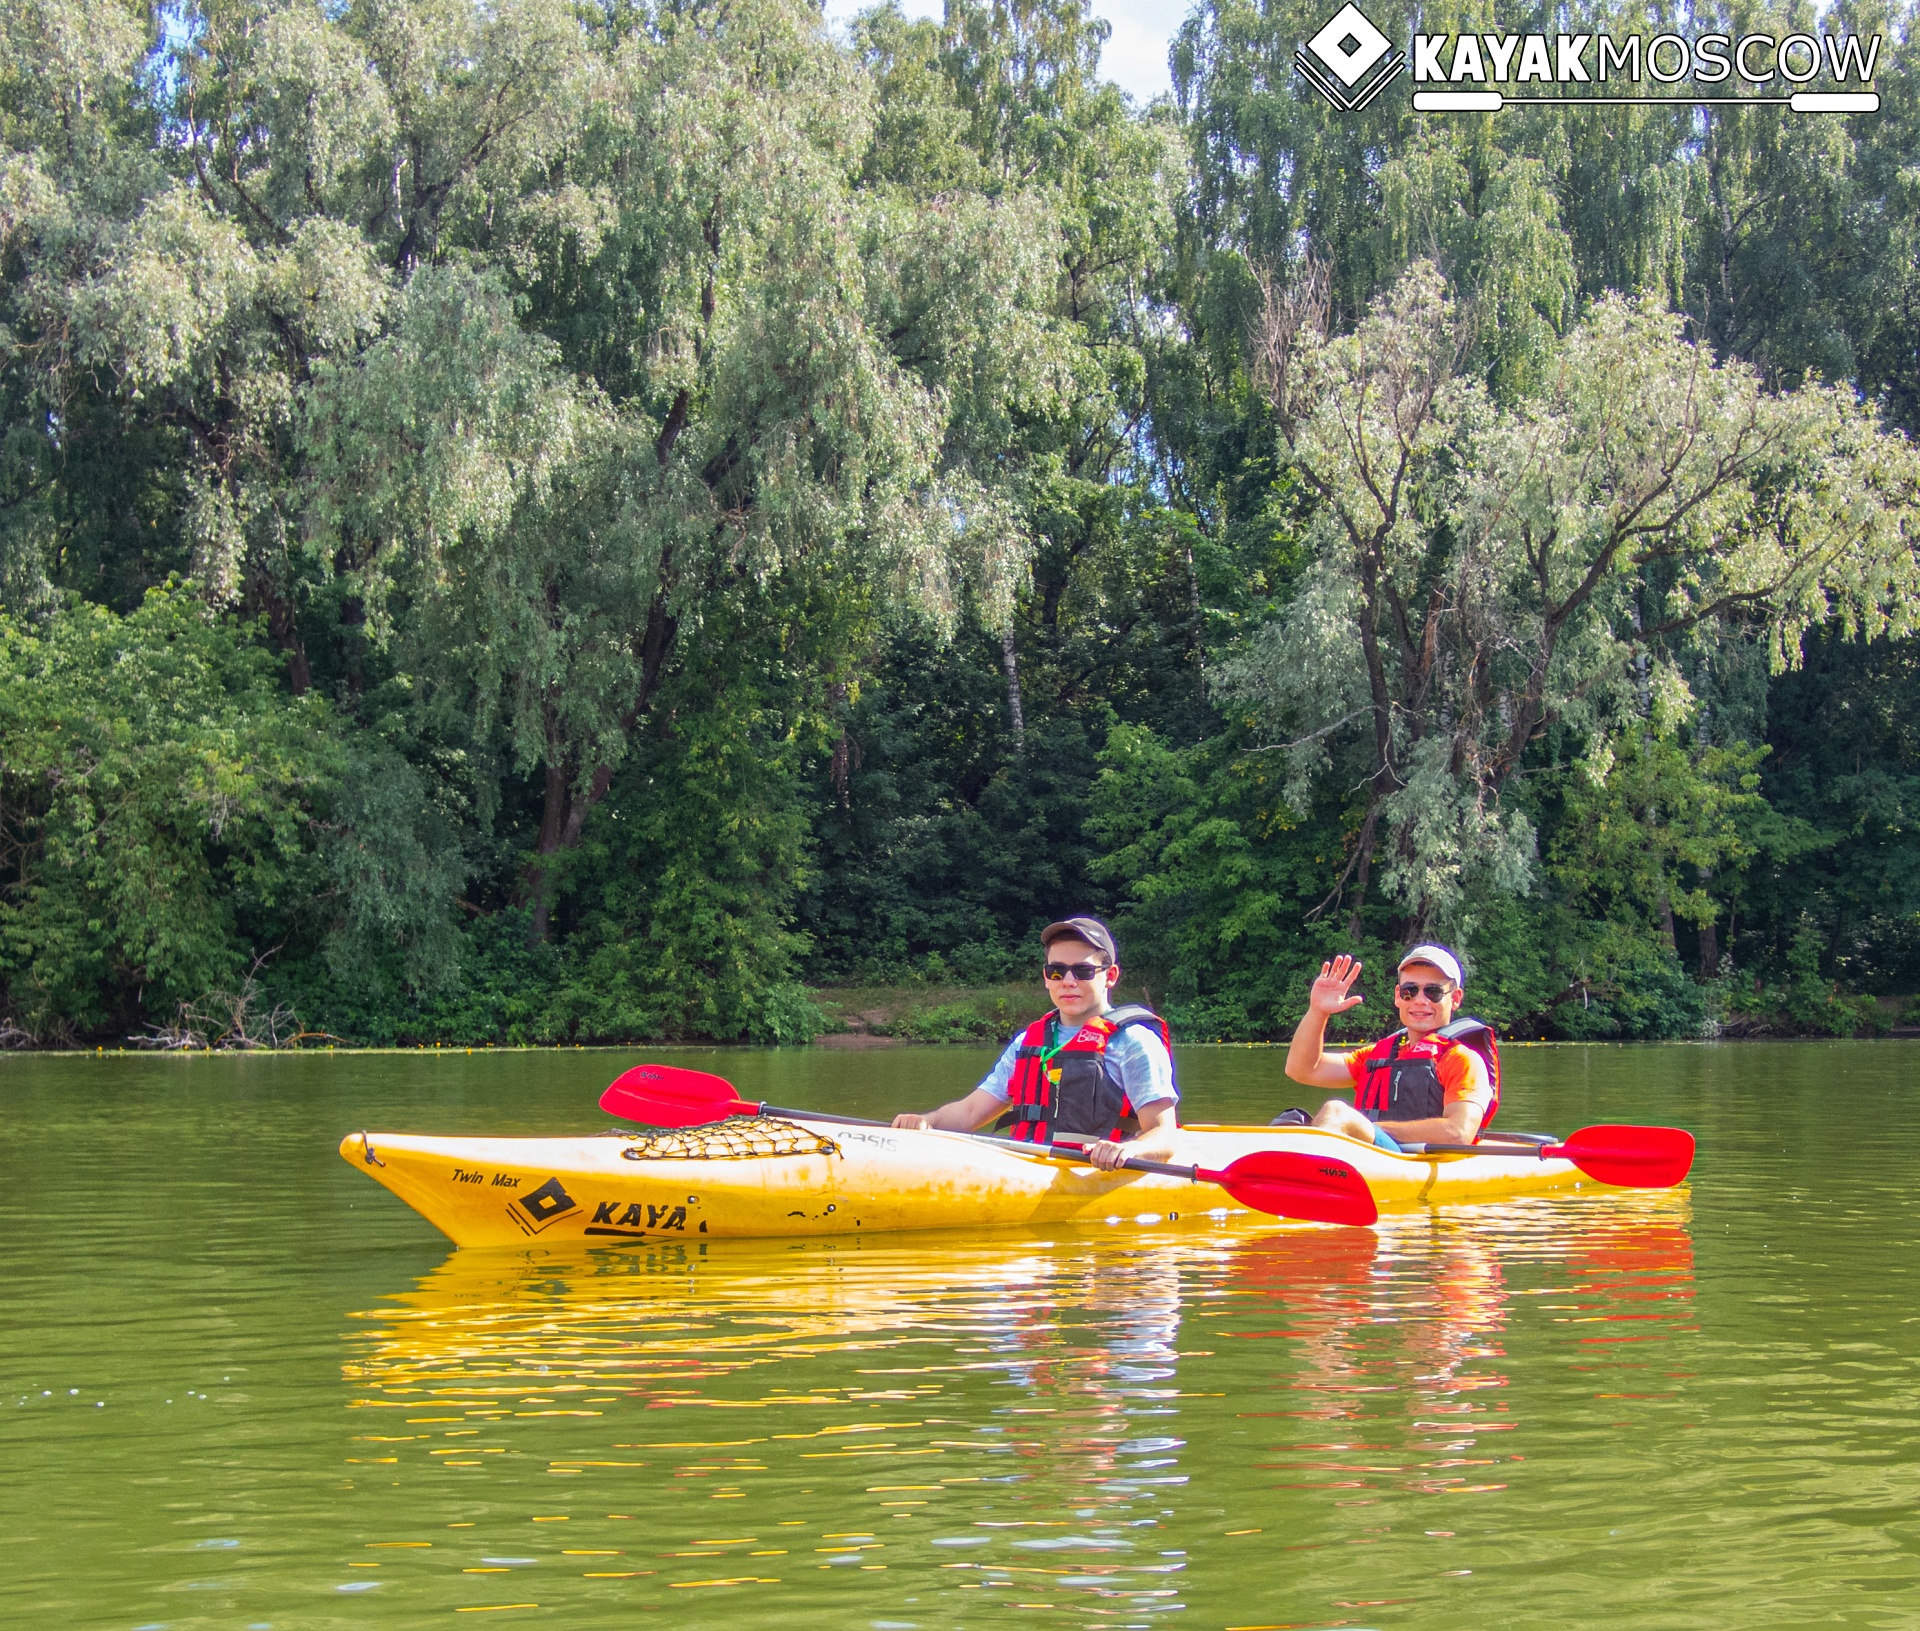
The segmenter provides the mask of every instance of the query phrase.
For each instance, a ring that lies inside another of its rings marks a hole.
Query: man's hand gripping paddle
[[[1290,1218],[1363,1227],[1375,1222],[1379,1213],[1373,1196],[1360,1173],[1341,1158],[1286,1151],[1262,1151],[1243,1156],[1219,1170],[1135,1159],[1124,1161],[1124,1167],[1216,1184],[1248,1208]],[[642,1064],[622,1073],[600,1097],[600,1107],[612,1115],[663,1128],[701,1125],[735,1115],[762,1115],[848,1125],[887,1127],[889,1122],[792,1109],[742,1100],[732,1084],[713,1074],[666,1065]],[[1026,1153],[1078,1160],[1074,1145],[1043,1146],[976,1133],[967,1135]]]
[[[1563,1141],[1530,1145],[1500,1145],[1497,1132],[1480,1144],[1406,1143],[1401,1148],[1410,1154],[1456,1154],[1568,1160],[1586,1175],[1611,1186],[1642,1188],[1671,1188],[1686,1179],[1696,1150],[1693,1135],[1681,1129],[1626,1125],[1598,1125],[1578,1130]]]

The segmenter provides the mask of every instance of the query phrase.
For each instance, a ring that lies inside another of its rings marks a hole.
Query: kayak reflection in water
[[[1039,1143],[1091,1137],[1085,1151],[1091,1164],[1112,1171],[1128,1158],[1167,1159],[1173,1154],[1178,1096],[1165,1021],[1144,1006],[1115,1007],[1109,998],[1121,975],[1116,943],[1108,926],[1093,917],[1078,916],[1048,925],[1041,933],[1044,984],[1054,1010],[1016,1033],[988,1075],[971,1093],[925,1114],[906,1112],[893,1119],[899,1129],[974,1131],[1004,1114],[1012,1138]]]
[[[1323,1036],[1329,1018],[1359,1005],[1363,999],[1350,991],[1363,965],[1344,954],[1325,964],[1311,987],[1308,1010],[1291,1041],[1285,1067],[1288,1078],[1305,1085],[1354,1088],[1355,1102],[1329,1101],[1310,1119],[1311,1124],[1395,1151],[1402,1141],[1471,1144],[1498,1110],[1499,1061],[1491,1030],[1481,1021],[1454,1017],[1463,992],[1463,973],[1457,956],[1447,947],[1425,942],[1411,948],[1401,959],[1393,995],[1404,1028],[1363,1051],[1327,1054]],[[1303,1112],[1288,1111],[1280,1122],[1308,1122]]]

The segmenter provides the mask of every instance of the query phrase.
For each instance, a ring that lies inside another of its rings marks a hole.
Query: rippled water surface
[[[0,1480],[0,1623],[51,1628],[405,1627],[542,1620],[560,1626],[1005,1627],[1920,1626],[1920,1307],[1915,1304],[1915,1047],[1902,1043],[1513,1050],[1507,1115],[1515,1127],[1660,1120],[1694,1128],[1702,1150],[1691,1186],[1391,1215],[1375,1231],[1179,1226],[454,1253],[433,1229],[334,1155],[346,1130],[593,1131],[595,1095],[629,1058],[607,1053],[0,1061],[3,1476]],[[931,1103],[972,1083],[986,1052],[677,1053],[766,1099],[863,1114]],[[1197,1049],[1180,1054],[1191,1119],[1263,1118],[1285,1103],[1278,1050]]]

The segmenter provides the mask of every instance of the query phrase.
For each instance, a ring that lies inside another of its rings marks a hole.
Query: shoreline
[[[106,1057],[351,1055],[460,1056],[495,1053],[602,1052],[708,1052],[725,1049],[813,1049],[850,1052],[930,1046],[998,1047],[1042,1010],[1043,997],[1029,982],[1011,981],[993,985],[855,985],[806,988],[823,1029],[808,1041],[780,1043],[694,1038],[575,1042],[425,1041],[409,1044],[366,1045],[319,1039],[277,1047],[143,1047],[133,1043],[39,1046],[29,1043],[0,1051],[0,1056]],[[1543,1047],[1711,1046],[1740,1043],[1920,1039],[1920,1025],[1897,1024],[1847,1037],[1773,1029],[1736,1021],[1716,1035],[1660,1039],[1616,1038],[1530,1040],[1502,1038],[1502,1050]],[[1178,1041],[1181,1047],[1286,1048],[1287,1037],[1262,1040]],[[1328,1038],[1337,1047],[1359,1046],[1375,1033]],[[1122,1000],[1143,1000],[1123,989]]]
[[[641,1041],[612,1043],[466,1044],[434,1043],[387,1047],[329,1046],[268,1048],[150,1049],[131,1047],[19,1047],[0,1052],[0,1068],[8,1058],[129,1059],[281,1059],[327,1057],[425,1056],[442,1058],[560,1053],[711,1052],[858,1051],[895,1048],[994,1047],[992,1039],[938,1041],[832,1032],[806,1044],[772,1044],[741,1041]],[[1904,1027],[1883,1034],[1842,1037],[1815,1035],[1747,1035],[1709,1038],[1550,1040],[1502,1041],[1502,1051],[1552,1049],[1739,1047],[1814,1043],[1841,1044],[1920,1041],[1920,1028]],[[1176,1049],[1285,1050],[1285,1041],[1176,1041]]]

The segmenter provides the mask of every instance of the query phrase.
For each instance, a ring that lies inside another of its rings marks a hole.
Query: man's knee
[[[1324,1103],[1312,1118],[1311,1124],[1315,1127],[1339,1131],[1344,1129],[1348,1123],[1356,1117],[1356,1113],[1344,1101],[1335,1100]]]

